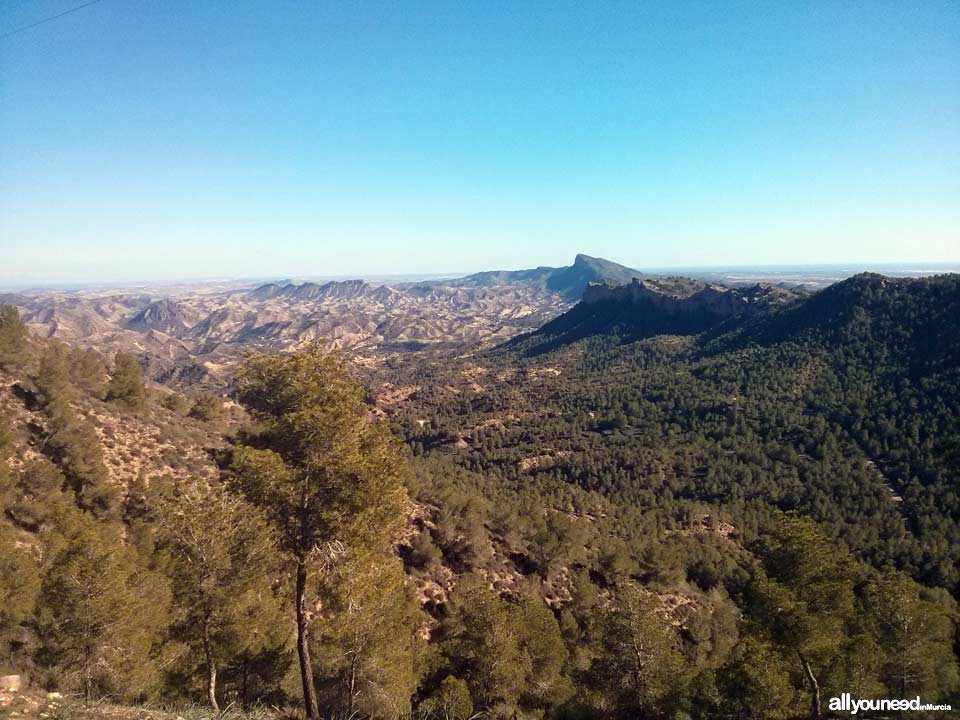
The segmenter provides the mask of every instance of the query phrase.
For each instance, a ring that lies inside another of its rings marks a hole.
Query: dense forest
[[[741,322],[724,324],[701,336],[649,335],[650,318],[633,325],[622,312],[603,314],[594,333],[577,324],[576,340],[569,342],[563,318],[484,357],[471,357],[463,367],[485,365],[484,374],[498,378],[473,397],[449,397],[450,376],[464,370],[446,363],[397,369],[392,381],[421,387],[395,420],[396,429],[412,442],[415,452],[440,452],[468,469],[526,483],[558,479],[668,518],[686,500],[699,500],[720,506],[748,537],[779,510],[811,516],[860,558],[879,568],[888,563],[928,585],[955,590],[960,549],[960,500],[956,484],[960,466],[960,282],[957,275],[913,281],[861,275],[785,308]],[[469,448],[457,449],[456,440],[470,437]],[[540,457],[532,472],[524,458]]]
[[[13,306],[0,308],[0,509],[0,674],[20,673],[32,686],[92,701],[175,706],[204,702],[212,714],[249,712],[294,717],[445,718],[784,718],[830,716],[829,699],[842,694],[960,703],[957,659],[960,433],[960,277],[908,281],[860,275],[807,298],[691,335],[620,311],[570,337],[550,326],[492,350],[398,356],[379,368],[351,368],[345,358],[310,347],[294,354],[248,356],[227,397],[185,395],[145,384],[138,358],[121,353],[111,358],[28,336]],[[104,419],[155,428],[171,450],[128,482],[118,482],[105,459]],[[206,463],[186,448],[204,447]]]

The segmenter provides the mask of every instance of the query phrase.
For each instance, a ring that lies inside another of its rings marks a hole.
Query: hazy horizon
[[[387,274],[379,273],[359,273],[304,275],[295,273],[258,276],[186,276],[152,280],[134,277],[111,281],[65,281],[24,280],[12,282],[0,274],[0,292],[111,290],[121,290],[143,288],[171,288],[179,286],[207,286],[244,287],[275,282],[319,282],[359,280],[374,284],[393,284],[454,279],[485,271],[506,271],[530,269],[515,267],[488,267],[461,271]],[[799,284],[816,280],[822,282],[830,278],[837,280],[862,272],[872,272],[903,277],[917,277],[946,273],[960,273],[960,263],[954,262],[909,263],[827,263],[744,265],[701,265],[650,267],[627,265],[633,269],[653,275],[687,275],[694,277],[743,276],[741,282],[778,280]],[[572,257],[567,263],[552,267],[562,267],[573,262]]]

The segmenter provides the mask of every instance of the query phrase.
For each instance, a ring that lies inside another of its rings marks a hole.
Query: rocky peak
[[[150,303],[134,315],[127,324],[127,328],[140,331],[155,330],[168,334],[175,334],[187,329],[189,325],[185,311],[174,301],[168,298],[164,298]]]
[[[264,300],[272,298],[283,294],[286,289],[292,284],[288,281],[283,281],[264,284],[249,292],[247,296],[253,299]]]

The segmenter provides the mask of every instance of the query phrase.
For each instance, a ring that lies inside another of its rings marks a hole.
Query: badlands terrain
[[[284,351],[319,341],[326,347],[346,350],[358,366],[369,366],[398,353],[457,346],[467,348],[495,345],[522,333],[532,331],[574,306],[590,283],[625,283],[644,274],[609,261],[578,255],[571,266],[514,271],[483,272],[457,279],[390,283],[367,282],[360,279],[294,283],[288,280],[265,283],[188,285],[161,288],[18,291],[0,296],[3,302],[17,305],[31,333],[104,352],[126,351],[137,355],[153,380],[174,385],[221,385],[245,350]],[[693,284],[683,290],[699,289],[705,285]]]

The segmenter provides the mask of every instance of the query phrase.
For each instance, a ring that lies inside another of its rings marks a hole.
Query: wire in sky
[[[0,40],[2,40],[19,33],[65,16],[100,2],[102,0],[90,0],[90,1],[60,13],[21,27],[0,35]]]

